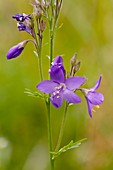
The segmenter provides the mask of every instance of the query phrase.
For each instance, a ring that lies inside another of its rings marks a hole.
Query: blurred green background
[[[103,75],[103,79],[99,91],[105,95],[105,101],[93,116],[92,120],[88,115],[86,102],[81,94],[82,103],[78,105],[73,105],[69,108],[62,146],[68,143],[73,139],[75,141],[85,137],[89,139],[82,144],[80,148],[69,151],[56,160],[55,170],[106,170],[113,169],[113,0],[65,0],[63,4],[62,10],[59,21],[59,26],[63,23],[61,29],[57,30],[55,42],[55,56],[63,54],[65,66],[69,71],[69,65],[70,59],[76,51],[78,53],[78,57],[81,62],[81,70],[76,74],[81,75],[85,75],[89,78],[86,87],[92,87],[101,74]],[[29,0],[21,0],[17,1],[9,0],[8,1],[0,0],[0,37],[1,41],[0,46],[0,170],[48,170],[48,166],[49,158],[48,154],[47,137],[46,114],[46,109],[43,101],[27,96],[24,92],[26,88],[36,91],[36,86],[40,80],[38,66],[38,61],[33,52],[34,46],[29,43],[21,55],[17,59],[6,61],[6,54],[10,47],[30,37],[26,32],[17,32],[16,23],[11,17],[16,13],[32,13],[32,7]],[[52,106],[53,141],[55,145],[60,127],[61,116],[62,118],[63,107],[59,109],[54,109]],[[48,76],[48,60],[47,58],[49,45],[48,44],[47,32],[46,30],[43,52],[43,65],[46,79]]]

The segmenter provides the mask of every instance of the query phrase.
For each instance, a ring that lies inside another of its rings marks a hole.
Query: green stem
[[[42,39],[39,38],[39,42],[38,42],[35,30],[34,28],[33,32],[33,36],[35,40],[35,45],[37,52],[39,60],[39,66],[40,78],[42,82],[43,78],[43,72],[42,69],[43,71],[42,66],[42,58],[41,54],[42,50]]]
[[[62,120],[60,130],[58,139],[57,144],[55,150],[56,151],[58,151],[60,147],[63,135],[65,124],[67,112],[68,104],[66,101],[65,108]]]
[[[53,56],[54,46],[54,32],[52,30],[50,33],[50,68],[53,60]]]
[[[52,146],[52,136],[51,123],[51,119],[50,106],[50,98],[47,103],[46,101],[46,104],[48,113],[47,117],[48,131],[48,139],[49,147],[50,161],[50,169],[53,170],[54,170],[54,159],[53,161],[51,152],[53,151]]]
[[[39,42],[39,51],[38,56],[39,54],[38,58],[39,56],[39,67],[41,80],[42,82],[43,78],[42,65],[42,54],[41,56],[42,50],[42,39],[40,39]]]
[[[55,0],[51,0],[51,13],[53,15],[51,15],[53,19],[54,15],[54,6]]]
[[[55,33],[54,24],[54,0],[51,0],[51,17],[49,22],[50,28],[50,67],[53,60],[53,56],[54,46],[54,31]]]
[[[52,130],[51,121],[51,117],[50,102],[50,95],[48,98],[48,102],[46,102],[48,113],[48,119],[47,117],[48,121],[47,124],[48,122],[48,139],[49,147],[50,161],[50,169],[53,170],[54,170],[54,159],[53,161],[51,152],[53,151],[52,144]],[[50,30],[49,35],[50,33],[49,37],[50,35],[50,66],[51,68],[51,64],[53,59],[54,43],[54,37],[53,24],[53,20],[54,16],[52,15],[54,15],[53,10],[53,0],[51,0],[51,9],[52,13],[51,14],[51,18],[49,22],[49,24],[50,28],[49,28]]]
[[[51,16],[49,22],[50,30],[49,34],[50,38],[50,66],[51,68],[51,64],[53,60],[54,46],[54,34],[55,30],[54,23],[54,0],[51,0]],[[54,170],[54,159],[53,161],[51,152],[53,151],[52,144],[52,130],[51,121],[51,117],[50,102],[50,95],[48,98],[48,102],[46,103],[48,112],[48,140],[49,146],[50,162],[50,169],[53,170]]]

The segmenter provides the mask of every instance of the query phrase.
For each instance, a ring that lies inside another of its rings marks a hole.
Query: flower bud
[[[41,17],[43,13],[43,12],[40,6],[38,6],[34,5],[33,12],[33,13],[36,17],[37,18],[41,18]]]
[[[74,74],[79,70],[80,66],[80,62],[78,62],[74,65],[76,66],[73,66],[73,74]]]
[[[40,1],[36,0],[34,0],[36,1],[32,3],[33,7],[33,13],[36,17],[38,19],[39,17],[40,19],[43,14],[42,6]]]
[[[72,58],[71,58],[70,62],[72,66],[75,66],[77,62],[77,54],[76,52]]]
[[[45,29],[46,27],[46,22],[42,20],[41,19],[40,25],[40,29],[42,33]]]
[[[28,40],[24,40],[26,41],[21,42],[14,46],[10,48],[10,49],[7,54],[6,58],[9,59],[15,58],[21,54],[24,48],[28,42]]]
[[[77,71],[78,71],[80,67],[80,63],[77,58],[77,53],[75,53],[73,57],[72,57],[70,61],[71,67],[70,75],[73,75],[74,76]]]

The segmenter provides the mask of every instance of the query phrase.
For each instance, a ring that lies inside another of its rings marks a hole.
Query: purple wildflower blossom
[[[24,48],[28,42],[27,40],[24,41],[19,43],[11,48],[10,49],[8,52],[6,57],[8,58],[6,59],[10,59],[15,58],[21,54]]]
[[[30,34],[31,34],[31,29],[24,24],[25,23],[20,22],[18,23],[17,24],[18,30],[21,31],[25,31]]]
[[[65,75],[63,64],[63,61],[61,57],[59,56],[57,56],[54,61],[52,66],[51,67],[50,72],[51,80],[45,80],[38,84],[37,87],[39,90],[47,94],[51,94],[50,100],[54,106],[54,107],[59,108],[62,104],[63,100],[65,100],[70,103],[80,103],[81,101],[80,97],[76,95],[73,91],[74,90],[75,90],[81,85],[85,82],[85,78],[83,77],[78,76],[74,77],[67,78],[66,80]]]
[[[26,14],[22,13],[24,14],[16,14],[13,16],[11,17],[17,20],[18,22],[17,21],[17,26],[19,31],[25,31],[30,34],[32,35],[32,28],[31,24],[32,26],[31,22],[31,18],[30,14]]]
[[[16,14],[13,16],[11,17],[17,20],[18,21],[22,22],[26,20],[29,20],[31,18],[30,15],[31,14],[26,14],[22,13],[24,14]]]
[[[99,106],[104,100],[104,96],[100,93],[95,91],[99,88],[101,82],[102,76],[100,76],[99,80],[98,80],[93,88],[87,89],[82,88],[81,90],[84,92],[88,107],[88,111],[91,118],[92,116],[92,111],[94,111],[94,106],[98,108],[99,108]]]

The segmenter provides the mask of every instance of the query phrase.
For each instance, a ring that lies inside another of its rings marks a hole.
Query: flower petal
[[[94,91],[98,89],[100,85],[102,79],[102,75],[100,75],[100,77],[98,81],[96,83],[94,87],[89,89],[90,91]]]
[[[90,92],[92,91],[88,92],[87,97],[90,102],[95,105],[99,105],[100,104],[104,101],[104,97],[101,93],[95,92]]]
[[[52,96],[51,95],[50,100],[54,107],[58,108],[62,106],[63,99],[62,94],[63,93],[57,94],[56,92],[55,96],[53,93]]]
[[[64,98],[67,102],[72,103],[80,103],[81,101],[80,97],[75,94],[75,93],[67,89],[65,89],[63,93],[63,100]]]
[[[30,34],[32,34],[32,33],[31,29],[24,24],[25,23],[19,22],[17,25],[19,31],[25,31]]]
[[[63,64],[63,60],[61,56],[57,56],[54,60],[52,64],[53,65],[59,64]]]
[[[52,93],[55,91],[55,87],[58,86],[58,83],[56,83],[51,80],[45,80],[43,81],[36,86],[39,90],[47,94]]]
[[[27,20],[31,18],[30,15],[31,14],[16,14],[11,17],[17,20],[17,21],[21,21],[22,22],[27,19]]]
[[[62,83],[64,82],[64,73],[61,67],[60,69],[57,65],[53,65],[50,70],[50,76],[52,80],[57,82]]]
[[[78,88],[80,86],[85,82],[85,77],[75,76],[77,77],[73,77],[67,78],[65,83],[67,87],[69,90],[73,90]]]
[[[90,103],[90,102],[87,97],[85,97],[87,102],[88,108],[88,112],[91,118],[92,118],[92,112],[94,105]]]

